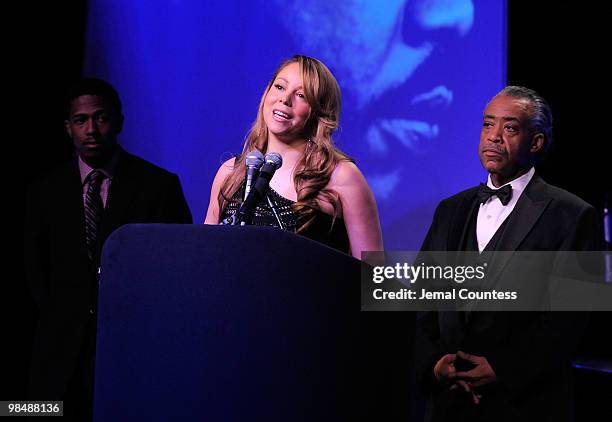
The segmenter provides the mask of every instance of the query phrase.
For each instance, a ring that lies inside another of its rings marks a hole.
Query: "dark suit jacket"
[[[62,400],[82,353],[86,335],[95,339],[95,320],[97,300],[97,265],[89,262],[85,242],[83,194],[78,165],[75,159],[30,186],[27,196],[25,230],[25,260],[28,284],[39,313],[39,318],[33,342],[30,384],[30,397],[39,400]],[[119,226],[130,223],[192,223],[192,218],[177,176],[137,157],[120,150],[98,235],[101,243]]]
[[[502,421],[571,421],[571,374],[570,357],[582,328],[586,324],[585,313],[546,312],[472,312],[466,324],[458,312],[427,312],[419,316],[417,324],[416,353],[416,366],[420,384],[425,390],[428,397],[427,421],[489,420]],[[497,246],[498,251],[598,250],[597,213],[595,209],[574,195],[546,183],[536,174],[529,183],[508,219],[506,228]],[[462,397],[459,391],[450,391],[437,383],[433,374],[433,366],[444,355],[458,350],[486,357],[497,376],[497,382],[480,388],[484,399],[479,405],[472,405],[470,397]],[[459,251],[464,244],[470,217],[477,209],[476,193],[479,187],[474,187],[442,201],[436,209],[433,221],[422,247],[422,251]]]

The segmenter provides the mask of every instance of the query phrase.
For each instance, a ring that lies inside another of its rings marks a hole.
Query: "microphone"
[[[247,155],[246,160],[246,178],[245,189],[243,199],[244,202],[247,198],[254,180],[258,177],[259,169],[263,165],[264,161],[264,157],[262,153],[258,150],[253,150]]]
[[[245,200],[242,204],[237,213],[237,221],[242,225],[251,224],[256,206],[266,194],[269,186],[270,181],[276,170],[282,166],[282,157],[277,152],[269,152],[264,159],[265,161],[260,170],[256,181]]]

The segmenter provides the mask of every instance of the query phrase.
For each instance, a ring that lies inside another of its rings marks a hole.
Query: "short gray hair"
[[[553,122],[552,113],[549,105],[546,100],[533,90],[522,86],[507,86],[499,92],[496,96],[503,95],[528,101],[532,107],[531,120],[531,126],[535,131],[543,134],[545,138],[545,142],[543,152],[549,149],[553,140],[552,132],[553,126]]]

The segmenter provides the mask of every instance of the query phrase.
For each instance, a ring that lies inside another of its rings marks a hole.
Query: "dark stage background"
[[[8,13],[13,26],[5,38],[8,48],[6,85],[10,94],[7,103],[10,119],[5,120],[8,152],[4,160],[10,166],[9,185],[16,188],[16,192],[5,196],[15,214],[8,221],[10,237],[5,241],[10,245],[5,266],[7,277],[3,276],[2,332],[7,356],[2,361],[1,400],[24,399],[25,395],[31,333],[36,315],[25,288],[21,251],[21,237],[24,187],[28,181],[71,156],[71,145],[63,130],[63,95],[70,83],[81,75],[84,57],[84,45],[87,2],[83,1],[27,3]],[[604,61],[608,50],[602,13],[584,3],[530,2],[508,1],[508,83],[528,86],[542,94],[551,104],[555,119],[555,145],[547,159],[538,169],[547,181],[575,193],[602,211],[605,192],[611,192],[610,161],[607,145],[608,109],[607,105],[609,76]],[[610,376],[577,369],[576,386],[578,420],[600,421],[607,404],[604,399],[612,393]],[[612,321],[606,316],[596,321],[589,334],[582,353],[596,357],[612,358],[612,348],[608,339]],[[474,143],[478,138],[478,133],[473,133]],[[201,216],[195,214],[194,219],[199,222]]]

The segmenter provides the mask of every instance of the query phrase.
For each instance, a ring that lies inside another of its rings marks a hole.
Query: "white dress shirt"
[[[480,205],[477,218],[477,224],[476,233],[479,252],[483,251],[488,243],[505,220],[510,215],[523,192],[525,188],[532,178],[535,172],[533,166],[528,172],[521,176],[502,186],[511,185],[512,189],[512,195],[508,204],[504,206],[497,196],[493,195],[488,201]],[[499,189],[494,186],[489,175],[487,182],[488,187],[495,190]]]

